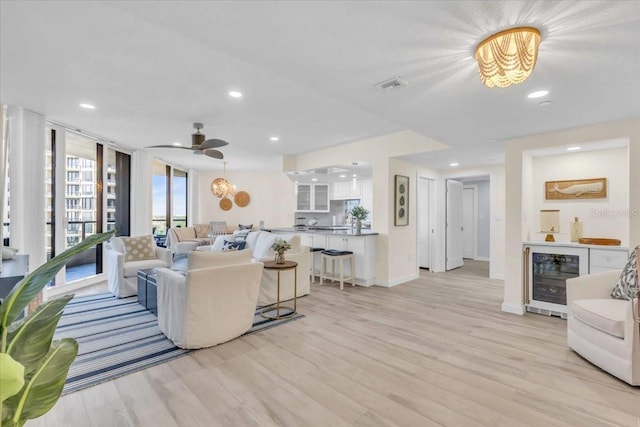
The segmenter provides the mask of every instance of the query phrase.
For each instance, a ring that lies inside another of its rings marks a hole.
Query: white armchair
[[[190,269],[184,274],[167,269],[159,269],[157,273],[158,299],[158,322],[160,330],[179,347],[193,349],[213,346],[233,339],[241,335],[252,327],[263,268],[263,263],[249,262],[250,252],[248,251],[248,259],[239,264],[238,253],[191,252],[188,257],[213,258],[212,267]],[[230,265],[220,265],[221,258],[229,258]],[[190,261],[191,267],[201,267],[202,263],[196,265]]]
[[[125,262],[125,247],[121,237],[113,237],[106,246],[106,259],[107,279],[109,291],[119,298],[121,298],[137,295],[137,274],[139,270],[166,267],[170,267],[172,262],[172,255],[170,250],[155,246],[155,259]]]
[[[567,301],[568,311],[567,332],[568,346],[590,362],[631,385],[640,386],[640,341],[638,317],[638,297],[632,301],[612,299],[610,293],[621,271],[608,271],[579,277],[567,280]]]

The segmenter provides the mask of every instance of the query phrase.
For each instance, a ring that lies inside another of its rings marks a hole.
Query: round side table
[[[277,272],[277,296],[276,303],[263,307],[260,312],[261,316],[268,319],[279,319],[294,316],[297,312],[297,269],[298,263],[294,261],[286,261],[280,265],[274,261],[266,261],[264,264],[264,270],[273,270]],[[294,275],[294,287],[293,308],[280,305],[280,275],[282,271],[288,271],[293,269]],[[286,309],[292,311],[289,313],[280,315],[281,309]],[[267,314],[267,312],[275,310],[276,314],[275,316]]]

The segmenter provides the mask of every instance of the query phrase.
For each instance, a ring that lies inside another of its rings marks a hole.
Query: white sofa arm
[[[615,285],[618,278],[622,270],[616,270],[612,271],[608,271],[586,275],[566,280],[567,300],[567,305],[574,300],[583,299],[603,299],[610,298],[610,293]]]
[[[165,263],[167,268],[171,267],[172,261],[172,254],[170,249],[165,248],[157,246],[156,247],[156,258],[161,260]]]
[[[108,288],[111,293],[118,296],[119,290],[124,288],[124,259],[125,255],[111,248],[107,248],[105,252],[107,275]]]
[[[157,269],[157,292],[158,314],[158,325],[160,330],[169,338],[175,341],[184,336],[186,305],[186,277],[180,273],[165,268]]]

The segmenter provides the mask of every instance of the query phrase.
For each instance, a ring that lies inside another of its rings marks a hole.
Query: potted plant
[[[53,341],[53,336],[65,306],[74,296],[69,295],[46,302],[22,319],[15,320],[67,262],[80,253],[110,238],[115,232],[110,232],[91,236],[82,242],[50,260],[28,275],[14,287],[0,305],[0,404],[1,426],[22,427],[28,420],[42,416],[54,406],[62,392],[70,365],[76,358],[79,344],[71,338]]]
[[[362,223],[362,221],[366,219],[370,212],[360,205],[359,206],[355,206],[350,212],[351,216],[355,219],[356,219],[356,233],[359,234],[361,233]]]
[[[277,239],[270,248],[276,252],[275,259],[276,264],[283,264],[285,261],[284,252],[291,249],[291,245],[285,240],[281,239]]]

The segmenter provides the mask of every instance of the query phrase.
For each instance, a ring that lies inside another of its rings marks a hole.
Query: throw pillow
[[[249,234],[250,230],[251,229],[240,229],[242,230],[237,230],[233,232],[233,236],[234,236],[236,242],[241,241],[245,241],[248,234]]]
[[[196,236],[196,238],[208,238],[209,236],[210,230],[210,226],[207,224],[196,224],[194,225]]]
[[[1,255],[3,260],[6,260],[14,258],[14,257],[18,251],[17,249],[12,248],[3,246]]]
[[[638,296],[638,258],[640,255],[640,245],[633,250],[627,263],[610,295],[615,299],[621,299],[630,300]]]
[[[246,241],[229,241],[225,240],[223,246],[222,251],[237,250],[241,250],[245,249],[246,245]]]
[[[153,259],[156,259],[155,241],[151,235],[146,236],[132,237],[123,237],[122,239],[125,249],[125,262],[137,261]]]
[[[240,230],[246,230],[244,229],[251,230],[253,228],[253,224],[244,225],[240,224],[238,226],[239,231]]]

